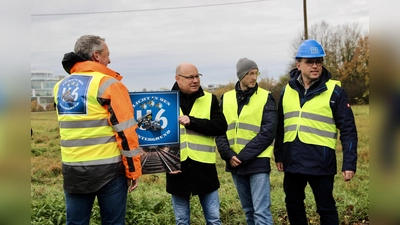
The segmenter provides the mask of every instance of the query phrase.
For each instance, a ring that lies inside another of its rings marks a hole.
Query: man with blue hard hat
[[[290,80],[283,90],[278,105],[278,118],[277,133],[275,141],[274,152],[277,169],[285,172],[283,184],[285,195],[285,201],[289,219],[291,225],[308,224],[304,202],[306,185],[309,184],[313,192],[317,207],[317,212],[320,216],[320,224],[325,225],[332,224],[339,225],[339,220],[335,202],[333,195],[334,177],[337,172],[336,157],[336,145],[339,129],[343,155],[343,164],[341,169],[344,181],[350,181],[356,172],[357,154],[357,132],[353,113],[348,102],[348,96],[340,86],[340,81],[331,80],[331,73],[323,66],[324,48],[315,40],[306,40],[299,46],[296,56],[296,68],[290,72]]]

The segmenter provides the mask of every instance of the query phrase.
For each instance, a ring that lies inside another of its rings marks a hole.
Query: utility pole
[[[307,13],[306,0],[303,0],[303,10],[304,14],[303,12],[304,16],[304,40],[307,40],[308,39],[308,35],[307,20]]]

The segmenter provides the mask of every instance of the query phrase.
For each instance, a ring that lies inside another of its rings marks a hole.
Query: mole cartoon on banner
[[[141,152],[142,174],[148,174],[166,172],[171,172],[176,170],[180,170],[180,138],[179,123],[178,119],[180,110],[179,107],[179,91],[157,91],[155,92],[129,92],[135,116],[138,126],[136,132],[138,136]]]

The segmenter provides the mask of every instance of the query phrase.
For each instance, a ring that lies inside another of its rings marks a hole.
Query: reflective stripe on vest
[[[183,125],[180,125],[180,157],[181,161],[185,161],[188,157],[196,161],[204,163],[216,163],[216,151],[215,138],[211,136],[206,136],[185,128]],[[210,119],[210,109],[212,101],[212,93],[204,92],[205,95],[196,99],[189,115],[197,118]],[[183,116],[182,110],[180,110],[180,115]]]
[[[268,99],[269,92],[259,87],[256,92],[251,96],[248,104],[243,106],[239,116],[237,115],[238,107],[235,89],[225,93],[223,99],[223,112],[226,118],[228,124],[228,128],[226,133],[228,141],[231,147],[236,153],[240,153],[241,150],[257,135],[260,130],[263,115],[264,107]],[[272,156],[274,141],[261,153],[257,156],[258,158],[267,157],[271,158]]]
[[[290,87],[290,85],[286,85],[286,86],[282,102],[284,117],[284,142],[291,142],[298,136],[300,140],[304,143],[329,147],[332,149],[336,149],[337,137],[338,135],[336,126],[330,106],[330,100],[336,84],[340,85],[339,81],[329,80],[326,84],[327,90],[309,100],[301,108],[298,92]]]
[[[112,127],[108,122],[108,111],[102,107],[97,100],[97,96],[102,95],[107,88],[112,84],[119,81],[111,77],[99,87],[100,81],[107,75],[97,72],[81,72],[72,74],[57,83],[54,89],[55,102],[57,106],[57,113],[60,127],[62,162],[67,165],[98,165],[117,162],[121,161],[121,153],[118,147],[113,129],[120,130],[136,122],[134,120],[125,122]]]

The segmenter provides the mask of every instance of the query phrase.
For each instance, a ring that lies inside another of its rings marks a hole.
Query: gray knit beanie
[[[247,58],[240,58],[236,65],[237,76],[240,82],[243,78],[249,71],[254,69],[258,69],[258,68],[257,64],[253,61]]]

